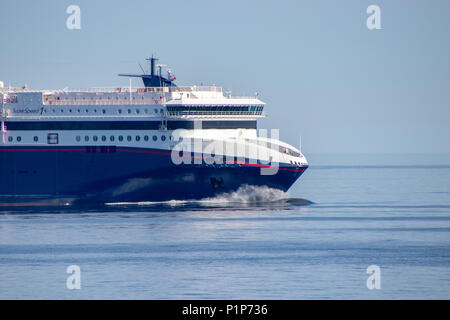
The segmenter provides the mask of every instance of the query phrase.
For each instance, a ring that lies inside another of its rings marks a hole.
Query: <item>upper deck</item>
[[[67,117],[72,112],[72,108],[86,107],[91,109],[101,105],[108,110],[102,111],[103,115],[117,114],[123,116],[121,107],[138,106],[158,106],[162,108],[166,117],[180,118],[231,117],[257,118],[264,117],[263,111],[264,103],[256,96],[238,97],[223,93],[222,88],[214,86],[194,86],[174,87],[126,87],[52,90],[31,90],[24,88],[0,88],[0,95],[1,108],[3,116],[12,117],[23,117],[40,115],[50,116],[53,112],[53,116]],[[55,108],[61,108],[58,114]]]

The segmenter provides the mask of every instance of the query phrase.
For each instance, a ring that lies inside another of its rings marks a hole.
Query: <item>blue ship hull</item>
[[[275,175],[261,175],[262,164],[253,164],[249,162],[223,165],[191,164],[175,165],[171,160],[170,151],[166,150],[122,147],[0,147],[0,206],[14,205],[98,203],[152,201],[199,199],[237,190],[242,185],[266,186],[287,191],[308,167],[281,166]]]

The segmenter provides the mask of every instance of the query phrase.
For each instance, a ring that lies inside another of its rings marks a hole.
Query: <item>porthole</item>
[[[139,114],[140,112],[140,110],[138,109],[136,109],[136,114]]]
[[[162,135],[161,138],[162,141],[165,141],[166,140],[166,136],[164,135]]]
[[[152,141],[157,141],[157,136],[155,134],[152,139],[154,140]]]
[[[127,136],[127,140],[130,141],[132,140],[132,137],[131,136]]]
[[[94,142],[98,141],[98,137],[94,135],[93,137],[93,141],[96,141]]]
[[[21,142],[22,138],[21,140],[21,136],[17,136],[16,140],[18,141],[16,142]]]
[[[110,136],[110,141],[114,141],[115,139],[115,137],[114,136]]]
[[[155,114],[158,113],[158,110],[156,109],[154,109]]]
[[[127,111],[129,115],[131,113],[131,109],[129,109]]]
[[[144,113],[147,114],[148,114],[148,109],[144,109]]]
[[[102,109],[102,113],[105,114],[106,112],[106,110],[104,109]]]
[[[120,135],[118,138],[119,141],[123,141],[123,136]]]
[[[118,113],[121,114],[122,112],[122,110],[120,109],[118,109]]]
[[[140,141],[140,136],[138,135],[135,137],[136,141]]]
[[[102,136],[101,140],[104,141],[106,141],[106,136]]]
[[[85,136],[84,139],[87,143],[89,140],[89,136]]]
[[[12,142],[13,141],[13,137],[11,136],[9,136],[8,139],[9,142]]]
[[[33,140],[36,142],[38,142],[39,138],[38,140],[38,136],[34,136]]]
[[[149,139],[149,138],[146,134],[144,137],[145,142],[146,141],[150,140]]]
[[[81,137],[80,136],[76,136],[76,141],[79,142],[81,141]]]

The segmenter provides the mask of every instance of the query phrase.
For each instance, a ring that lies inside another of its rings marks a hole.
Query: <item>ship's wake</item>
[[[289,192],[285,192],[281,190],[264,186],[243,185],[237,190],[198,200],[180,200],[158,201],[129,202],[107,203],[107,205],[114,206],[148,206],[179,207],[189,208],[198,207],[245,207],[284,206],[299,206],[312,204],[310,200],[289,197]]]
[[[200,204],[208,205],[209,204],[260,204],[276,202],[282,200],[290,198],[288,192],[283,192],[282,190],[266,187],[268,186],[261,186],[243,185],[236,191],[225,193],[220,194],[214,197],[207,198],[196,201]]]

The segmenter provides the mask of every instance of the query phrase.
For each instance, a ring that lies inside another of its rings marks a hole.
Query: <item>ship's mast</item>
[[[167,78],[163,77],[162,74],[161,68],[165,66],[165,65],[155,63],[160,59],[154,58],[153,56],[146,59],[149,63],[149,74],[145,74],[145,72],[140,64],[139,66],[144,74],[119,74],[119,76],[133,77],[137,77],[142,78],[145,87],[177,87],[174,83],[175,78],[171,76],[171,74],[169,71]],[[154,69],[158,67],[158,71]]]
[[[155,64],[157,60],[160,60],[158,59],[153,57],[153,54],[152,57],[145,59],[149,61],[150,67],[150,75],[153,76],[155,75]]]

